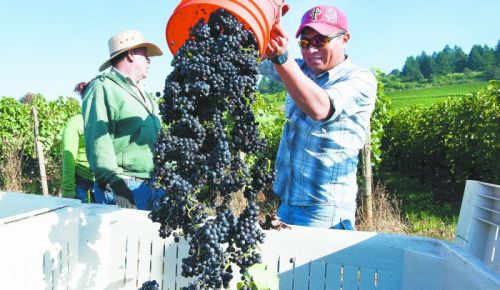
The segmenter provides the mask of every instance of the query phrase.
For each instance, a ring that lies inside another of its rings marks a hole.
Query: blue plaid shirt
[[[350,59],[347,59],[329,71],[317,76],[312,73],[301,60],[297,61],[305,74],[326,91],[333,105],[334,111],[333,115],[326,120],[320,121],[313,120],[300,110],[290,96],[286,96],[285,112],[287,121],[284,127],[276,160],[277,177],[273,189],[282,201],[294,206],[329,205],[355,207],[357,190],[356,176],[359,151],[364,145],[369,127],[370,117],[375,105],[377,84],[375,77],[370,71],[351,64]],[[265,76],[270,75],[264,70]]]

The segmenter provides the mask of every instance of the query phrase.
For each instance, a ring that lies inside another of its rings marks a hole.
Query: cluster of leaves
[[[384,165],[389,169],[398,171],[405,175],[415,177],[440,193],[438,198],[451,201],[460,201],[465,181],[471,179],[494,183],[500,183],[500,169],[498,163],[500,156],[500,145],[498,141],[498,135],[500,131],[500,110],[499,106],[500,92],[500,85],[493,80],[489,85],[478,93],[460,98],[449,99],[427,108],[413,107],[398,110],[386,127],[386,136],[383,141],[382,149],[385,155]]]
[[[370,126],[371,150],[371,160],[373,169],[375,174],[377,174],[381,164],[382,160],[382,140],[385,134],[384,128],[389,122],[392,116],[391,112],[392,110],[392,105],[391,100],[384,92],[384,84],[378,80],[377,93],[377,98],[374,110],[372,114]],[[380,72],[376,72],[377,78],[381,77],[380,76]]]
[[[0,99],[0,140],[0,166],[4,167],[10,161],[6,156],[15,150],[21,153],[23,167],[24,179],[28,180],[32,180],[35,173],[38,169],[34,140],[34,123],[32,115],[32,107],[36,107],[39,123],[39,139],[43,146],[50,192],[55,193],[58,191],[60,182],[61,146],[61,132],[67,120],[81,111],[80,106],[77,100],[72,98],[65,99],[61,97],[52,101],[48,101],[41,95],[28,94],[19,101],[10,97],[4,97]],[[30,192],[37,192],[39,188],[35,183],[35,187],[31,188],[25,188],[24,190]],[[5,186],[7,181],[5,180],[0,180],[0,185]]]

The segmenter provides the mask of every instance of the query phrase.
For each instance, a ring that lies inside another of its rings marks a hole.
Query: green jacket
[[[150,178],[154,167],[153,160],[154,148],[160,129],[159,111],[156,102],[145,94],[146,102],[130,79],[124,76],[113,68],[108,72],[100,75],[90,82],[83,95],[82,111],[84,122],[85,145],[91,170],[95,173],[96,181],[101,184],[112,184],[125,176],[144,178]]]
[[[83,135],[83,119],[81,114],[69,118],[62,132],[62,188],[64,197],[74,197],[76,193],[76,182],[75,177],[77,176],[92,181],[94,180],[94,175],[89,168],[89,165],[87,160]]]

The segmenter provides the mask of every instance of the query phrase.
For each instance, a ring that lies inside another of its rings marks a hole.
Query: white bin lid
[[[71,206],[77,206],[81,203],[78,199],[55,198],[57,197],[11,192],[0,192],[0,226],[7,223],[56,210]]]

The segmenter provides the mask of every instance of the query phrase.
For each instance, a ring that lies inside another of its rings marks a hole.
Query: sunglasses
[[[304,49],[308,49],[311,45],[314,47],[319,48],[323,47],[329,43],[329,42],[337,37],[341,36],[345,34],[345,32],[342,32],[330,37],[318,34],[311,39],[309,39],[303,38],[298,41],[300,48]]]

